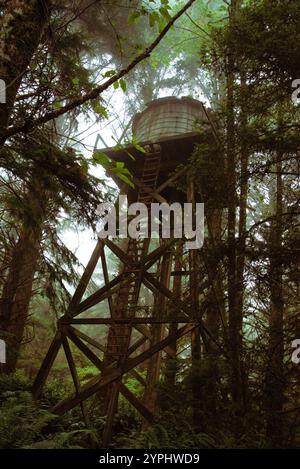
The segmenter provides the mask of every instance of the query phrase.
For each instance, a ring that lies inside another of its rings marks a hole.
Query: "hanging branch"
[[[189,0],[182,9],[175,14],[152,43],[151,45],[147,47],[144,51],[132,60],[128,66],[122,69],[103,83],[92,90],[86,93],[82,96],[75,99],[58,109],[53,110],[34,120],[28,119],[21,125],[9,127],[5,133],[4,131],[4,140],[21,132],[27,132],[36,127],[60,116],[82,105],[86,102],[97,98],[102,93],[112,85],[130,72],[138,64],[149,57],[153,51],[159,44],[174,24],[191,6],[196,0]]]

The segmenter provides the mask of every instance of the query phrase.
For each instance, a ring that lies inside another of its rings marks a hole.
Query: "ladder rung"
[[[152,161],[151,163],[147,164],[143,167],[143,169],[141,173],[142,175],[147,171],[152,171],[156,173],[158,173],[160,168],[160,162],[154,162]]]
[[[157,163],[150,162],[152,163],[144,166],[142,174],[146,172],[147,171],[152,171],[152,170],[157,173],[158,173],[159,168],[157,164]]]
[[[112,337],[110,338],[115,341],[116,340],[127,338],[128,338],[130,334],[129,333],[125,335],[123,334],[117,334]]]
[[[160,153],[147,153],[144,159],[145,163],[150,160],[156,159],[160,159],[161,157]]]

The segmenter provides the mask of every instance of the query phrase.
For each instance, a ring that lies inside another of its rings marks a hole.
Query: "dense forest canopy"
[[[300,240],[299,205],[300,160],[298,82],[300,78],[300,13],[298,0],[1,0],[0,5],[0,204],[0,344],[6,351],[0,351],[0,448],[100,448],[107,431],[107,394],[103,389],[61,416],[54,412],[71,392],[78,396],[83,388],[108,373],[104,365],[112,366],[106,350],[111,346],[113,325],[86,324],[79,329],[82,338],[65,338],[39,399],[32,397],[32,385],[58,327],[57,320],[70,313],[70,303],[97,241],[98,205],[104,202],[115,203],[119,191],[142,191],[134,177],[140,161],[128,158],[128,148],[146,161],[145,150],[132,130],[134,116],[160,97],[189,97],[204,103],[205,121],[195,122],[197,141],[169,190],[194,203],[191,192],[204,202],[205,224],[204,246],[188,251],[184,242],[170,245],[147,277],[153,290],[141,286],[135,312],[138,317],[176,317],[175,304],[185,312],[188,329],[181,334],[181,323],[149,324],[130,331],[132,341],[139,342],[141,354],[165,339],[166,345],[116,379],[120,392],[111,424],[111,445],[116,448],[292,448],[300,446],[299,345]],[[130,256],[130,243],[120,239],[113,250],[106,247],[79,300],[88,301],[122,272],[120,256]],[[93,303],[84,317],[109,319],[118,295],[115,290],[103,303]],[[109,157],[108,146],[126,153],[131,169]],[[150,253],[165,246],[152,239],[149,244]],[[91,337],[89,353],[81,341],[85,335]]]

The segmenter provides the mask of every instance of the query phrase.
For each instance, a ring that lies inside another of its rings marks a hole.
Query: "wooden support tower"
[[[58,320],[57,331],[35,380],[33,390],[35,397],[39,397],[59,351],[63,347],[74,385],[74,394],[57,404],[52,411],[60,415],[80,404],[84,420],[88,426],[88,417],[84,401],[93,395],[101,399],[106,417],[102,445],[107,448],[112,438],[114,417],[118,404],[119,393],[129,401],[141,415],[144,423],[152,424],[155,419],[155,386],[159,378],[161,354],[173,359],[176,354],[176,342],[186,334],[192,334],[193,343],[206,333],[197,304],[198,281],[196,270],[197,252],[184,253],[184,240],[171,238],[157,241],[155,247],[149,238],[126,240],[126,245],[120,247],[120,243],[107,239],[99,239],[71,301],[67,313]],[[135,120],[136,134],[145,149],[145,153],[134,147],[123,149],[106,149],[106,153],[113,161],[123,161],[134,176],[135,189],[127,187],[128,202],[143,202],[150,209],[151,202],[183,203],[200,199],[193,189],[193,185],[182,166],[191,154],[196,143],[201,141],[200,134],[192,129],[191,118],[198,116],[207,121],[207,114],[200,102],[188,99],[166,98],[151,103]],[[71,345],[78,348],[100,372],[83,385],[79,381]],[[144,385],[146,399],[139,399],[126,387],[125,376],[130,373]],[[102,269],[103,285],[91,295],[85,295],[95,269],[101,264]],[[116,256],[121,266],[117,275],[112,278],[109,274],[106,257],[109,250]],[[141,288],[152,296],[153,300],[150,305],[141,304]],[[109,306],[105,318],[92,309],[104,302]],[[180,191],[174,188],[174,182],[180,178],[186,181],[186,190]],[[100,343],[98,330],[108,327],[106,343]],[[146,361],[148,369],[146,380],[140,375],[138,367]],[[181,281],[183,277],[188,287],[183,299]],[[93,336],[82,331],[93,324]],[[89,312],[88,317],[84,317],[84,312]]]

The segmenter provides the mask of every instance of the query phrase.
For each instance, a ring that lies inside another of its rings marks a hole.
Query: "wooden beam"
[[[110,372],[112,365],[108,367],[105,366],[104,362],[99,359],[70,329],[71,328],[66,328],[66,333],[71,340],[97,368],[103,373],[107,371]],[[142,414],[146,419],[149,414],[150,411],[134,396],[130,392],[127,388],[125,389],[125,385],[120,381],[118,389],[124,396],[127,399],[136,407],[138,411],[142,410]],[[115,392],[117,395],[117,388]],[[131,368],[128,372],[131,372]]]
[[[99,343],[81,331],[71,326],[69,326],[73,333],[77,335],[77,336],[96,348],[103,352],[105,352],[105,346]],[[143,337],[139,339],[133,344],[132,344],[128,350],[128,355],[130,355],[135,351],[142,345],[144,344],[147,339],[146,337]]]
[[[113,367],[109,373],[102,377],[97,377],[82,387],[80,393],[64,400],[58,403],[52,410],[55,414],[61,415],[74,407],[84,400],[96,393],[101,389],[119,379],[123,374],[127,373],[141,363],[149,358],[154,354],[161,350],[171,343],[176,339],[177,340],[193,330],[198,325],[191,325],[193,324],[184,326],[177,331],[176,334],[170,334],[164,339],[136,357],[127,360],[122,367]]]
[[[103,240],[104,244],[114,253],[123,264],[127,264],[127,265],[131,263],[131,258],[127,255],[128,254],[124,251],[118,246],[110,240],[107,238]]]
[[[62,336],[60,331],[57,331],[51,343],[45,358],[34,381],[32,390],[34,398],[38,398],[40,395],[43,387],[46,381],[51,369],[57,355],[62,342]]]
[[[159,281],[152,274],[148,272],[145,272],[144,276],[147,281],[145,284],[147,285],[152,284],[153,287],[165,296],[172,301],[177,308],[182,310],[186,315],[186,319],[191,319],[189,313],[189,312],[184,303],[177,297],[176,297],[170,289],[166,287]]]
[[[155,324],[188,323],[194,323],[196,320],[188,319],[185,315],[180,317],[172,318],[168,317],[164,318],[146,317],[136,317],[123,319],[103,318],[91,318],[65,319],[61,321],[61,324],[72,324],[76,325],[93,324],[100,324],[104,325],[117,324],[128,324],[132,325],[143,324]]]
[[[103,447],[106,448],[111,440],[112,431],[113,427],[113,419],[116,412],[118,402],[118,398],[119,392],[133,405],[144,418],[148,422],[151,424],[154,422],[154,416],[152,412],[146,407],[144,403],[133,394],[122,382],[120,377],[120,381],[112,383],[111,387],[111,392],[107,415],[102,440]]]
[[[117,409],[119,392],[119,382],[117,381],[112,383],[109,389],[110,393],[110,396],[108,405],[107,412],[104,429],[102,437],[102,444],[103,448],[107,448],[111,440],[113,425],[113,419]]]
[[[128,352],[128,356],[129,356],[133,353],[140,347],[148,340],[147,337],[144,336],[139,339],[133,344],[129,347]]]
[[[125,278],[129,276],[129,273],[121,273],[107,284],[98,290],[93,294],[79,304],[76,309],[76,315],[80,314],[80,313],[85,311],[91,307],[97,304],[107,297],[104,295],[115,286],[125,279]],[[112,292],[109,293],[112,294]]]
[[[144,378],[134,369],[132,369],[129,373],[130,375],[138,381],[144,386],[146,385],[146,382]]]
[[[143,261],[145,271],[149,270],[150,267],[169,249],[177,242],[178,242],[178,239],[172,238],[172,239],[166,242],[148,254]]]
[[[105,368],[102,361],[98,358],[96,354],[90,350],[90,348],[86,346],[78,336],[69,328],[65,326],[65,332],[66,334],[77,347],[99,370],[103,372],[104,368]]]
[[[101,344],[92,338],[85,334],[81,331],[71,326],[69,326],[70,330],[77,336],[94,347],[103,352],[105,351],[105,347]]]
[[[73,308],[72,317],[74,317],[100,302],[107,297],[106,293],[123,280],[130,275],[130,272],[125,272],[120,274],[114,279],[105,285],[93,294]],[[172,242],[168,243],[164,246],[159,248],[151,253],[143,261],[144,267],[147,271],[158,259],[169,246],[174,243],[173,239]],[[62,321],[67,318],[67,314],[61,318]],[[110,292],[109,297],[111,296],[112,292]]]
[[[154,414],[157,406],[157,384],[159,380],[160,367],[161,363],[161,350],[150,358],[147,364],[147,376],[146,380],[147,384],[144,391],[144,400]],[[170,284],[172,263],[172,254],[170,251],[166,251],[163,256],[160,268],[160,283],[168,288]],[[150,346],[162,340],[163,339],[165,330],[164,323],[159,322],[153,324],[151,327],[151,333]],[[166,310],[166,303],[167,299],[165,295],[161,293],[158,293],[155,298],[153,314],[159,317],[162,311]],[[148,423],[144,422],[143,429],[147,428]]]
[[[156,289],[164,294],[172,301],[176,308],[185,312],[188,320],[185,321],[188,325],[193,319],[189,317],[190,312],[186,307],[184,303],[177,298],[170,290],[166,288],[150,273],[146,272],[145,274],[144,281],[145,285],[151,288],[151,284]],[[205,326],[201,318],[199,317],[194,319],[198,326],[205,343],[206,339],[205,334],[212,340],[223,353],[227,356],[225,349],[217,342],[210,332]]]
[[[83,333],[77,329],[72,327],[73,326],[69,326],[69,327],[73,333],[83,340],[99,350],[103,352],[105,352],[105,346],[99,343],[98,342],[87,335]],[[143,338],[142,340],[140,339],[133,344],[128,351],[129,355],[145,342],[146,339]],[[145,385],[145,381],[139,374],[136,370],[131,370],[129,373],[143,385]],[[134,345],[135,346],[137,347],[133,349]],[[103,365],[105,365],[105,362],[103,362]]]
[[[132,180],[134,184],[140,188],[145,192],[161,203],[167,203],[166,199],[159,194],[156,190],[147,186],[138,179],[134,177],[132,177]]]
[[[124,384],[122,388],[122,393],[125,398],[133,405],[148,422],[152,424],[155,419],[155,418],[152,412],[148,409],[146,405],[141,402]]]
[[[103,250],[101,254],[101,258],[103,274],[104,276],[105,285],[108,285],[109,283],[109,277],[106,260],[105,251]],[[109,296],[108,299],[109,307],[110,311],[110,315],[113,316],[113,305],[112,296]]]
[[[132,326],[135,328],[133,329],[135,329],[142,334],[143,334],[145,338],[149,340],[151,337],[151,333],[150,329],[147,325],[141,324],[136,324]],[[171,348],[168,346],[166,346],[164,350],[168,355],[172,357],[173,356],[173,352]]]
[[[172,184],[175,180],[186,172],[188,168],[186,167],[179,171],[178,171],[170,177],[163,183],[157,188],[157,192],[159,193],[164,189],[170,185],[171,182]]]
[[[181,270],[175,270],[177,271],[172,271],[171,274],[171,276],[186,276],[190,274],[190,273],[189,269],[188,271],[184,270],[185,271]]]
[[[80,384],[76,368],[74,361],[68,341],[67,337],[64,336],[62,339],[62,342],[65,354],[74,384],[76,394],[78,394],[80,390]],[[89,429],[89,420],[88,416],[84,402],[80,403],[81,410],[85,424]]]
[[[104,245],[103,245],[102,241],[98,240],[94,250],[81,278],[68,308],[68,314],[72,315],[73,309],[77,307],[81,300],[84,294],[88,284],[94,271],[98,261],[104,249]]]

